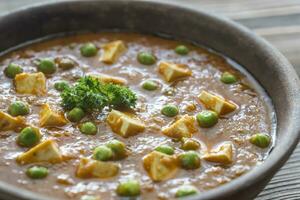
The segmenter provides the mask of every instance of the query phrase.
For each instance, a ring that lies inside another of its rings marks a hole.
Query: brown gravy
[[[29,165],[19,165],[16,161],[17,156],[28,149],[20,147],[16,143],[17,133],[13,131],[0,132],[0,180],[16,186],[59,199],[79,199],[85,194],[98,196],[102,199],[121,199],[115,192],[118,182],[130,178],[139,179],[141,186],[141,199],[175,199],[174,194],[178,186],[185,184],[191,184],[195,186],[202,192],[217,187],[234,179],[247,172],[260,163],[267,157],[272,145],[265,149],[261,149],[251,144],[247,139],[252,135],[258,132],[268,133],[271,137],[274,144],[273,110],[269,98],[249,74],[232,62],[206,49],[187,44],[190,50],[189,54],[185,56],[178,55],[173,51],[179,42],[146,35],[123,33],[101,33],[97,34],[87,34],[71,36],[40,42],[12,52],[2,57],[0,65],[3,70],[9,63],[20,64],[26,73],[36,72],[35,60],[39,58],[63,56],[69,56],[75,60],[79,65],[69,70],[59,70],[52,75],[47,75],[47,92],[45,96],[24,95],[15,93],[13,81],[2,74],[0,81],[0,109],[6,113],[8,104],[16,100],[22,100],[30,105],[30,114],[26,116],[27,123],[39,127],[39,116],[40,106],[45,103],[58,110],[62,110],[60,103],[60,93],[54,89],[54,82],[64,80],[74,84],[77,79],[89,73],[102,73],[124,78],[128,81],[128,85],[138,96],[138,103],[135,110],[137,115],[146,125],[145,131],[129,138],[124,138],[112,132],[105,120],[108,111],[85,117],[95,122],[99,130],[96,136],[88,136],[80,133],[76,123],[69,123],[63,127],[57,128],[40,128],[43,135],[42,141],[48,138],[54,138],[63,154],[68,155],[70,159],[58,164],[44,164],[49,170],[49,175],[43,180],[33,180],[27,177],[25,172]],[[153,182],[143,168],[142,158],[153,150],[158,144],[168,144],[174,147],[177,154],[181,152],[180,143],[162,134],[161,129],[173,121],[173,118],[163,116],[160,111],[163,105],[170,103],[179,105],[180,115],[188,114],[193,117],[204,108],[197,97],[202,90],[210,91],[234,102],[239,106],[237,110],[219,119],[218,123],[211,128],[201,128],[197,125],[197,132],[193,134],[193,138],[198,139],[202,145],[198,151],[201,156],[224,141],[230,141],[233,145],[233,163],[224,167],[220,165],[201,159],[201,167],[194,170],[179,169],[174,177],[160,182]],[[117,161],[121,166],[119,174],[109,179],[92,178],[88,179],[81,179],[75,176],[75,171],[81,156],[90,157],[94,148],[113,138],[123,141],[130,150],[130,154],[127,158]],[[161,61],[187,64],[194,74],[190,77],[168,84],[157,71],[157,65]],[[128,50],[113,64],[104,64],[98,60],[102,52],[101,45],[114,40],[123,40]],[[152,52],[157,58],[157,63],[150,66],[146,66],[139,63],[136,58],[139,51]],[[93,42],[100,49],[95,57],[83,57],[80,53],[80,46],[86,42]],[[238,84],[226,85],[219,80],[223,71],[228,71],[237,75],[240,80]],[[149,78],[159,82],[159,89],[152,91],[147,91],[141,88],[140,83]],[[186,105],[195,104],[195,111],[186,111]]]

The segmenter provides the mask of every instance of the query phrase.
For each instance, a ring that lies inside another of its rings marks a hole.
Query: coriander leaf
[[[102,84],[96,79],[90,76],[86,76],[78,80],[74,86],[66,88],[61,94],[63,109],[70,110],[76,107],[81,108],[87,112],[97,111],[102,110],[105,106],[114,107],[127,107],[125,108],[134,107],[136,104],[137,98],[134,92],[127,87],[114,84]]]
[[[127,87],[122,86],[114,84],[105,84],[104,86],[103,84],[102,90],[106,95],[108,97],[109,105],[113,107],[134,107],[136,104],[137,98],[134,92],[133,92]]]
[[[96,80],[91,77],[87,76],[82,78],[72,87],[66,88],[61,94],[62,101],[62,105],[64,109],[69,110],[75,107],[78,107],[83,109],[84,110],[89,112],[95,110],[101,110],[106,106],[108,105],[108,99],[100,90],[101,84]]]

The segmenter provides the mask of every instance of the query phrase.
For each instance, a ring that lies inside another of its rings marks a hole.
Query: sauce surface
[[[173,51],[180,42],[145,35],[126,33],[101,33],[77,35],[54,39],[33,44],[3,56],[0,63],[1,70],[11,63],[22,65],[25,73],[37,73],[36,60],[43,58],[67,57],[76,61],[77,65],[71,69],[66,70],[58,69],[53,75],[46,75],[47,81],[47,94],[42,96],[15,93],[14,81],[2,75],[0,81],[0,109],[6,113],[8,105],[17,100],[27,102],[30,106],[30,114],[25,116],[26,122],[39,128],[42,134],[42,141],[51,138],[57,143],[61,152],[67,159],[58,164],[43,163],[49,170],[49,175],[43,180],[34,180],[27,177],[25,172],[28,167],[35,164],[21,165],[15,159],[29,148],[19,147],[16,141],[19,133],[12,131],[0,131],[0,180],[16,186],[59,199],[79,199],[84,195],[91,195],[98,196],[102,199],[121,199],[115,191],[119,182],[129,179],[139,180],[141,187],[140,199],[175,199],[175,192],[179,186],[187,184],[195,186],[201,192],[214,188],[230,181],[245,173],[263,161],[267,156],[274,142],[273,111],[268,97],[254,79],[246,72],[231,61],[206,49],[189,44],[185,44],[190,50],[188,54],[183,56],[177,54]],[[72,84],[85,75],[98,73],[124,78],[129,88],[137,94],[138,100],[134,113],[146,126],[144,131],[133,136],[125,138],[113,132],[105,120],[109,111],[108,109],[86,116],[82,121],[92,121],[98,126],[98,133],[94,135],[83,135],[78,128],[78,123],[68,123],[64,126],[47,128],[39,126],[39,113],[43,104],[47,103],[53,109],[64,112],[61,106],[60,92],[54,89],[54,84],[58,81],[64,80]],[[224,165],[207,161],[201,158],[201,167],[193,170],[187,170],[180,168],[172,178],[158,182],[152,181],[143,166],[143,157],[152,152],[158,145],[167,144],[175,148],[175,156],[185,151],[180,148],[180,142],[161,133],[162,128],[168,126],[181,116],[185,115],[194,116],[201,111],[206,109],[204,104],[200,102],[198,96],[203,91],[207,91],[221,96],[237,105],[237,109],[226,115],[220,116],[217,124],[209,128],[202,128],[195,122],[196,131],[191,138],[198,140],[201,146],[197,151],[201,157],[223,143],[228,142],[233,145],[233,163]],[[93,178],[83,179],[77,177],[75,173],[81,157],[91,157],[94,148],[116,138],[125,143],[129,153],[128,157],[113,162],[121,165],[118,175],[107,179]],[[171,82],[166,82],[158,70],[159,63],[163,61],[187,65],[192,72],[191,76]],[[106,64],[98,60],[103,51],[101,47],[105,44],[117,40],[123,41],[127,50],[112,64]],[[249,142],[249,138],[256,133],[266,133],[272,137],[271,144],[266,148],[259,148]],[[80,54],[80,47],[87,42],[91,42],[99,48],[97,55],[92,57],[85,57]],[[155,64],[147,66],[138,62],[137,57],[138,52],[150,52],[154,54],[157,60]],[[179,106],[179,114],[175,117],[168,117],[161,114],[161,108],[167,104],[173,104]],[[239,78],[238,84],[225,84],[219,80],[224,71],[230,72]],[[141,83],[148,79],[154,80],[159,86],[155,91],[147,91],[141,87]]]

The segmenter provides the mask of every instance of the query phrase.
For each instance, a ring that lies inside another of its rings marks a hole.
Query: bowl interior
[[[243,176],[225,185],[202,194],[194,199],[217,199],[221,197],[225,199],[232,199],[238,197],[242,199],[251,199],[258,193],[286,160],[297,143],[299,134],[300,101],[299,80],[294,70],[283,56],[266,42],[253,34],[246,29],[226,19],[220,18],[201,12],[164,4],[150,2],[130,1],[108,1],[70,1],[44,5],[39,5],[29,8],[22,9],[14,13],[3,16],[0,20],[0,51],[4,51],[23,43],[55,34],[86,31],[123,30],[168,36],[197,43],[213,49],[229,57],[239,63],[254,76],[265,89],[273,101],[278,121],[277,128],[277,143],[269,158],[260,166]],[[0,183],[0,189],[7,191],[2,194],[8,199],[44,199],[44,197],[33,197],[31,193],[25,192],[8,186],[4,183]]]

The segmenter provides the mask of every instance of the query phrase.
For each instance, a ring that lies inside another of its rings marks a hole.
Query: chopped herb
[[[119,85],[110,83],[102,86],[102,91],[108,98],[108,102],[110,106],[115,107],[123,107],[123,106],[128,108],[133,107],[135,106],[137,98],[135,94],[129,88]]]
[[[70,110],[76,107],[81,108],[85,111],[88,112],[100,110],[107,106],[112,107],[124,107],[126,108],[135,107],[137,98],[134,92],[127,87],[109,83],[110,84],[103,84],[98,81],[90,76],[87,76],[80,79],[74,86],[67,88],[61,93],[62,103],[63,109]]]

